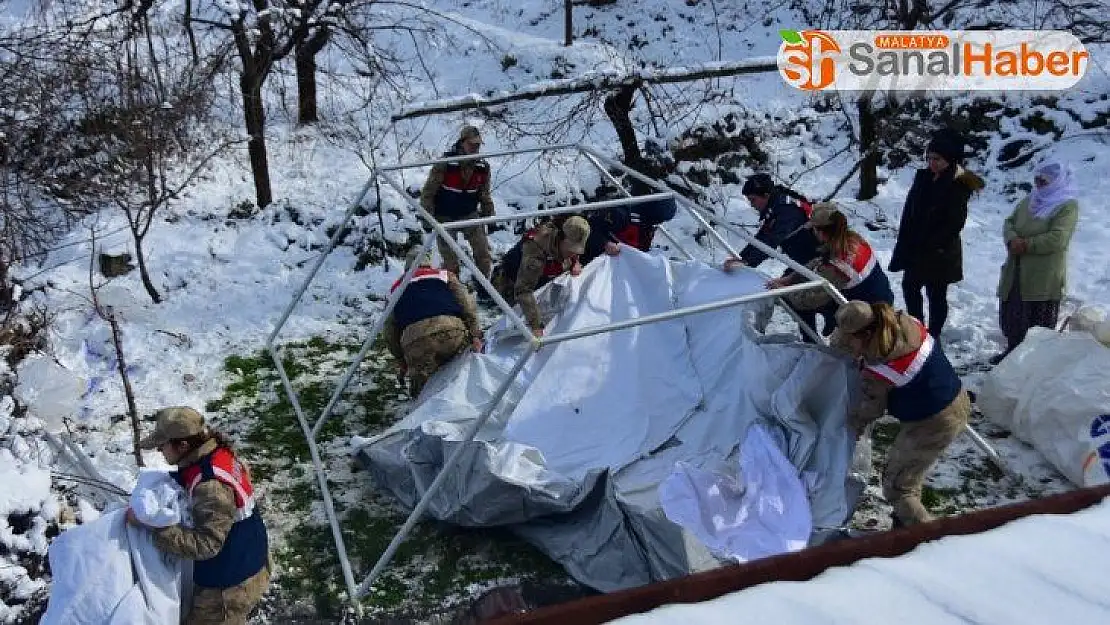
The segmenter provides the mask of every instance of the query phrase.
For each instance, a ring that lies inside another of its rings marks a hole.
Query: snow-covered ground
[[[947,537],[921,546],[898,559],[868,558],[847,567],[835,567],[806,582],[776,582],[763,584],[698,604],[666,606],[641,614],[611,621],[619,625],[714,624],[735,622],[736,613],[756,621],[798,625],[835,622],[884,623],[902,619],[917,623],[991,623],[1104,622],[1108,613],[1100,582],[1110,571],[1102,552],[1110,540],[1110,503],[1105,502],[1068,516],[1034,515],[981,534]]]
[[[578,111],[581,95],[513,104],[504,120],[484,122],[467,112],[388,123],[389,107],[460,95],[507,90],[544,80],[651,64],[669,67],[774,54],[779,26],[798,22],[781,8],[768,15],[751,2],[721,7],[721,14],[669,0],[576,7],[575,20],[581,40],[562,48],[562,7],[536,0],[441,0],[433,4],[448,17],[420,53],[433,79],[411,81],[404,96],[379,99],[368,113],[373,152],[339,122],[354,118],[341,78],[325,79],[321,128],[294,129],[295,107],[277,94],[296,85],[291,75],[276,74],[270,84],[268,141],[275,203],[251,217],[228,215],[254,196],[245,149],[216,160],[201,180],[160,214],[145,242],[146,259],[164,303],[152,304],[134,271],[101,287],[98,299],[118,312],[131,379],[142,415],[168,405],[208,406],[253,374],[244,367],[225,366],[228,358],[257,354],[368,175],[367,163],[412,162],[436,156],[448,147],[462,122],[483,124],[487,152],[564,141],[584,141],[618,157],[616,137],[597,104]],[[24,361],[17,393],[29,407],[28,415],[14,419],[11,401],[0,404],[9,449],[0,450],[0,471],[9,490],[0,489],[0,540],[14,553],[44,555],[50,527],[95,515],[86,490],[76,512],[67,511],[48,477],[56,456],[39,434],[44,424],[63,425],[108,480],[129,488],[135,473],[123,391],[115,370],[109,326],[92,312],[89,297],[91,235],[95,228],[99,252],[125,252],[131,245],[123,214],[109,211],[75,229],[41,265],[17,267],[14,272],[57,317],[50,330],[49,357]],[[999,114],[1000,132],[983,133],[988,145],[967,163],[988,182],[973,202],[964,235],[965,280],[950,291],[952,309],[942,343],[959,366],[980,362],[1002,348],[994,290],[1004,255],[1000,227],[1040,159],[1050,156],[1074,166],[1082,190],[1080,223],[1070,249],[1069,291],[1074,301],[1110,306],[1110,221],[1102,217],[1101,203],[1110,193],[1110,145],[1105,124],[1110,112],[1106,48],[1094,48],[1092,68],[1080,86],[1058,97],[1060,112],[1018,96],[997,100],[1010,110]],[[734,113],[770,156],[769,169],[812,197],[828,194],[855,163],[842,127],[845,115],[787,87],[775,73],[716,81],[723,96],[678,118],[673,102],[692,87],[661,88],[651,108],[665,117],[652,119],[641,101],[633,113],[640,136],[675,142],[687,128]],[[400,267],[393,261],[356,271],[357,254],[349,244],[331,253],[278,340],[360,343]],[[951,512],[1068,488],[1036,452],[983,425],[1022,479],[993,476],[982,454],[961,439],[929,482],[942,495],[934,507]],[[563,202],[592,192],[601,180],[587,162],[564,155],[528,155],[494,161],[494,196],[500,214]],[[907,166],[879,172],[885,180],[876,199],[854,201],[854,180],[836,194],[887,263],[901,207],[921,154]],[[347,435],[373,433],[370,427],[336,433],[324,447],[344,502],[354,505],[372,489],[363,476],[351,473],[344,443]],[[11,554],[0,578],[8,588],[8,605],[0,605],[0,621],[13,619],[26,599],[44,585],[41,576]],[[420,226],[396,195],[383,185],[385,236],[398,245]],[[709,194],[721,218],[750,225],[755,219],[736,184],[713,184]],[[218,426],[245,433],[260,418],[256,404],[222,404],[209,412]],[[1020,139],[1050,143],[1031,163],[1003,171],[998,165],[1004,145]],[[260,486],[264,494],[299,478],[315,499],[304,462],[285,462]],[[671,226],[685,247],[716,263],[724,253],[700,246],[696,224],[681,215]],[[886,523],[875,489],[857,520],[862,526]],[[376,213],[358,218],[350,243],[378,236]],[[1041,135],[1025,127],[1038,110],[1054,122],[1061,135]],[[338,353],[314,372],[317,381],[331,383],[345,364]],[[405,187],[418,188],[427,169],[400,172]],[[501,253],[514,241],[510,230],[491,235]],[[534,124],[564,117],[567,122],[534,135]],[[273,519],[279,544],[292,524]],[[273,379],[262,385],[272,404],[279,401]],[[872,232],[863,226],[883,218],[888,226]],[[395,44],[411,55],[411,43],[398,36]],[[321,521],[320,507],[308,506],[312,521]],[[224,111],[232,132],[238,112]],[[734,171],[741,179],[752,171],[742,164]],[[28,518],[27,527],[13,527],[15,517]],[[965,381],[974,388],[979,374],[969,373]],[[682,172],[705,163],[682,163]]]

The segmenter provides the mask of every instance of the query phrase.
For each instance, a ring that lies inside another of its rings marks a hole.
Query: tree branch
[[[680,83],[703,79],[778,71],[776,57],[756,57],[740,61],[708,64],[690,68],[635,71],[629,73],[593,72],[574,78],[541,82],[526,86],[516,91],[484,96],[473,94],[423,103],[404,108],[398,113],[390,116],[393,121],[444,113],[499,105],[517,101],[530,100],[559,95],[598,91],[614,91],[646,84]]]

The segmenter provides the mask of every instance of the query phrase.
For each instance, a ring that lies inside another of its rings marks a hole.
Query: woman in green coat
[[[998,286],[1000,302],[999,322],[1007,341],[1007,350],[991,359],[992,364],[997,364],[1023,341],[1029,328],[1033,326],[1056,327],[1060,303],[1065,296],[1068,247],[1078,219],[1078,191],[1070,169],[1055,161],[1036,168],[1034,178],[1034,188],[1028,197],[1021,201],[1004,223],[1004,239],[1008,252]]]

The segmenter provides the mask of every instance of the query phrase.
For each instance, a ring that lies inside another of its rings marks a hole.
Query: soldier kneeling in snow
[[[177,471],[171,474],[189,495],[193,528],[176,525],[152,530],[156,547],[163,551],[194,562],[192,604],[187,613],[185,625],[243,625],[269,586],[270,570],[267,532],[255,500],[248,469],[235,455],[225,435],[206,427],[204,417],[193,408],[173,407],[158,411],[155,431],[140,442],[142,449],[159,449],[168,463],[177,466]],[[130,508],[126,519],[134,525],[141,525]]]
[[[565,272],[577,277],[583,269],[579,258],[584,252],[591,228],[587,220],[579,216],[571,216],[559,225],[552,223],[543,223],[527,232],[523,237],[504,257],[495,271],[493,284],[509,305],[519,303],[522,312],[533,334],[538,336],[543,334],[543,323],[539,307],[535,298],[534,291]]]
[[[833,345],[846,350],[862,360],[862,401],[849,415],[849,425],[858,436],[869,423],[882,417],[887,410],[901,422],[900,430],[889,451],[883,478],[883,495],[892,506],[895,526],[928,522],[932,518],[920,500],[925,476],[942,453],[964,428],[972,411],[970,400],[959,378],[942,349],[919,320],[884,303],[869,303],[853,300],[840,307],[836,314],[838,326],[830,341]]]
[[[406,262],[406,272],[415,263],[420,262],[410,282],[396,303],[392,313],[386,322],[384,330],[389,350],[397,360],[402,375],[409,376],[410,396],[417,397],[428,380],[438,369],[471,346],[476,351],[481,351],[483,335],[478,323],[476,307],[465,288],[454,273],[433,268],[429,257],[424,253],[419,260],[415,249],[410,252]],[[400,286],[400,277],[392,286],[391,292]]]

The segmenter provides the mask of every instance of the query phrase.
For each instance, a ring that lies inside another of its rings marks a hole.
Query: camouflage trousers
[[[491,283],[497,291],[508,304],[510,306],[516,305],[515,290],[515,283],[505,273],[501,265],[494,269],[491,278]]]
[[[486,278],[490,277],[492,266],[492,257],[485,226],[473,226],[462,230],[463,236],[470,246],[472,251],[475,263],[480,271]],[[460,273],[460,262],[457,256],[442,238],[437,238],[438,250],[443,261],[441,267],[457,275]],[[478,213],[474,213],[457,219],[439,218],[442,223],[477,218]],[[455,231],[449,231],[450,236],[455,236]]]
[[[236,586],[224,589],[199,587],[194,587],[191,607],[185,621],[185,625],[245,625],[251,612],[260,601],[269,586],[270,573],[268,565],[253,576]]]
[[[972,412],[971,402],[965,390],[961,390],[956,399],[939,413],[921,421],[903,422],[897,435],[888,453],[887,465],[883,476],[883,491],[885,499],[892,505],[894,516],[906,526],[929,521],[932,517],[922,504],[921,496],[924,479],[942,453],[962,431]]]
[[[469,333],[462,319],[454,316],[440,315],[410,324],[402,333],[401,344],[408,372],[411,397],[417,397],[429,378],[442,366],[467,349],[470,342]]]

